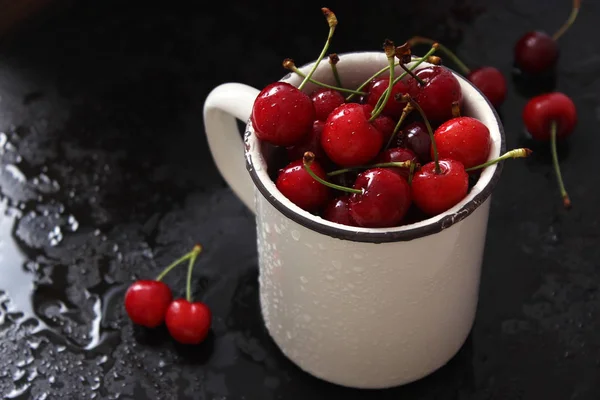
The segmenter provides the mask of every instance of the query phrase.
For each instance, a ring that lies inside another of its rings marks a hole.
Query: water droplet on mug
[[[299,231],[293,230],[291,233],[292,238],[297,241],[299,240],[301,235]]]

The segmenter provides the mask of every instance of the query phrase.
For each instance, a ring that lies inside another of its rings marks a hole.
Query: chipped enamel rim
[[[483,170],[477,183],[462,201],[444,213],[416,223],[388,228],[362,228],[343,225],[325,220],[298,207],[281,194],[268,174],[265,152],[267,148],[256,136],[250,119],[244,136],[246,163],[247,169],[258,191],[283,215],[308,229],[336,238],[351,241],[377,243],[408,241],[437,233],[452,226],[466,218],[488,199],[500,178],[504,163],[492,165]],[[495,109],[480,91],[466,79],[454,71],[449,69],[459,81],[464,98],[463,115],[479,119],[489,128],[492,139],[492,144],[489,159],[497,158],[505,152],[505,136],[503,126]],[[340,62],[336,65],[345,87],[357,87],[369,77],[388,64],[385,54],[378,52],[359,52],[340,55]],[[320,64],[313,76],[315,80],[333,84],[330,67],[326,61]],[[297,74],[289,74],[280,80],[298,87],[302,80]],[[314,62],[300,68],[306,75],[312,67]],[[303,91],[309,93],[317,87],[307,83]],[[417,69],[432,65],[424,62]],[[398,73],[404,72],[398,68]]]

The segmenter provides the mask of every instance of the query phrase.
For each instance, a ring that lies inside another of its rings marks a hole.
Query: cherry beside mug
[[[267,172],[272,148],[257,139],[249,118],[258,90],[240,83],[225,83],[212,90],[204,103],[204,121],[207,138],[216,166],[233,191],[256,216],[261,311],[268,332],[283,353],[303,370],[325,381],[353,388],[386,388],[409,383],[430,374],[448,362],[463,345],[473,325],[477,306],[480,278],[492,191],[501,175],[502,163],[484,168],[477,183],[460,203],[444,213],[414,224],[397,227],[372,229],[346,226],[327,221],[297,207],[280,193]],[[489,128],[492,140],[489,159],[498,158],[505,150],[504,132],[498,115],[484,96],[466,79],[455,73],[465,98],[462,114],[479,119]],[[346,87],[355,88],[389,63],[383,52],[358,52],[341,55],[337,67]],[[312,79],[335,85],[329,63],[321,63]],[[282,80],[297,87],[303,79],[296,74],[288,74]],[[236,118],[247,123],[243,141],[238,130]],[[311,63],[299,69],[306,74],[315,64]],[[309,93],[317,87],[308,83],[303,91]],[[423,62],[417,69],[431,65]]]

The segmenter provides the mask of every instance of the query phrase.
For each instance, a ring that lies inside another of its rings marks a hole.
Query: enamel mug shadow
[[[295,206],[280,193],[269,176],[269,162],[273,148],[257,140],[249,118],[258,90],[240,83],[227,83],[215,88],[206,99],[204,106],[204,121],[207,138],[216,166],[233,191],[256,216],[261,311],[268,332],[284,354],[303,370],[325,381],[353,388],[386,388],[409,383],[430,374],[445,364],[456,354],[467,338],[475,318],[491,194],[501,174],[502,164],[487,167],[466,198],[445,213],[415,224],[392,228],[376,229],[350,227],[326,221]],[[484,96],[464,78],[455,74],[462,88],[464,100],[463,114],[477,118],[487,125],[492,137],[491,160],[505,152],[503,128],[495,111]],[[387,64],[386,56],[378,51],[342,54],[337,67],[346,87],[356,87]],[[329,64],[324,61],[317,69],[313,79],[335,85]],[[302,79],[295,74],[289,74],[281,80],[298,87]],[[236,119],[248,122],[243,140],[238,130]],[[309,83],[304,89],[308,94],[317,87]],[[300,68],[305,74],[309,71],[313,63]],[[419,68],[430,66],[425,62]]]

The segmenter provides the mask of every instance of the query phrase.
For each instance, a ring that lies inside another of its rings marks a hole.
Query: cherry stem
[[[438,48],[438,43],[433,43],[431,49],[421,58],[417,60],[413,60],[415,63],[409,67],[409,71],[414,71],[417,67],[435,53]],[[398,83],[399,81],[408,75],[408,72],[405,72],[400,75],[394,80],[394,84]]]
[[[411,103],[413,107],[417,110],[423,119],[430,137],[433,152],[433,156],[435,165],[435,174],[441,174],[441,170],[439,164],[439,159],[437,147],[432,128],[428,119],[425,114],[423,110],[418,103],[407,94],[406,94],[401,97],[402,101],[407,101]]]
[[[453,102],[452,103],[452,116],[455,118],[457,118],[461,116],[459,101],[455,101]]]
[[[386,55],[388,59],[389,67],[389,83],[387,88],[383,95],[379,98],[375,108],[373,110],[370,117],[369,122],[373,121],[380,115],[388,101],[391,95],[394,83],[395,63],[395,47],[393,42],[387,39],[384,44],[384,48]]]
[[[555,32],[552,37],[555,41],[559,39],[572,25],[575,21],[578,15],[581,3],[581,0],[573,0],[572,9],[568,19],[565,22],[558,31]]]
[[[331,188],[349,193],[358,194],[363,194],[362,190],[360,190],[339,185],[326,181],[319,177],[314,173],[310,167],[315,158],[314,153],[310,152],[305,152],[303,158],[303,164],[304,168],[311,177],[316,181],[322,184]]]
[[[310,78],[309,81],[312,83],[322,87],[343,92],[350,93],[354,95],[364,95],[367,93],[357,90],[345,89],[345,88],[333,86]],[[296,67],[292,59],[285,59],[283,63],[284,68],[288,69],[297,74],[302,78],[306,78],[307,75],[305,74]]]
[[[192,253],[189,261],[187,274],[186,291],[186,299],[188,302],[192,302],[191,289],[192,273],[195,261],[198,255],[201,250],[201,246],[200,249],[196,251],[192,251]]]
[[[199,245],[195,245],[193,249],[178,259],[176,260],[164,269],[155,279],[156,281],[160,281],[173,269],[177,266],[191,257],[195,254],[199,254],[203,248]]]
[[[551,151],[553,164],[559,187],[560,192],[563,200],[564,207],[568,209],[571,207],[571,202],[567,192],[564,185],[558,159],[556,142],[557,130],[557,125],[556,121],[551,121]]]
[[[393,141],[393,140],[396,136],[398,131],[399,131],[400,127],[406,118],[414,109],[414,108],[410,102],[404,107],[401,116],[392,133],[384,149],[385,150],[387,150]]]
[[[426,85],[425,84],[425,82],[420,78],[411,70],[408,69],[404,63],[400,63],[400,66],[412,77],[422,86]]]
[[[408,178],[408,184],[411,185],[415,169],[415,165],[413,162],[410,167]]]
[[[359,166],[346,168],[332,171],[327,174],[329,176],[334,176],[339,175],[361,169],[382,168],[388,168],[392,167],[399,168],[413,168],[414,170],[415,163],[410,160],[400,162],[391,162],[377,163],[370,165]]]
[[[321,9],[327,20],[329,27],[329,31],[327,39],[323,48],[318,58],[313,66],[311,70],[301,83],[298,88],[301,91],[308,81],[309,82],[321,61],[325,56],[329,47],[331,39],[333,35],[338,22],[336,17],[334,13],[329,9],[325,7]]]
[[[471,71],[466,64],[462,62],[458,56],[447,47],[429,38],[419,36],[415,36],[407,42],[412,46],[419,44],[429,44],[438,43],[440,50],[457,65],[464,75],[468,75]]]
[[[343,87],[339,73],[337,69],[337,64],[340,60],[338,55],[335,53],[333,53],[329,55],[329,62],[331,66],[332,72],[334,76],[336,83],[339,88]]]
[[[495,159],[486,162],[482,164],[465,169],[466,172],[472,171],[490,166],[500,162],[504,160],[518,158],[525,158],[529,156],[532,152],[532,150],[525,148],[518,148],[507,152],[501,156]]]

